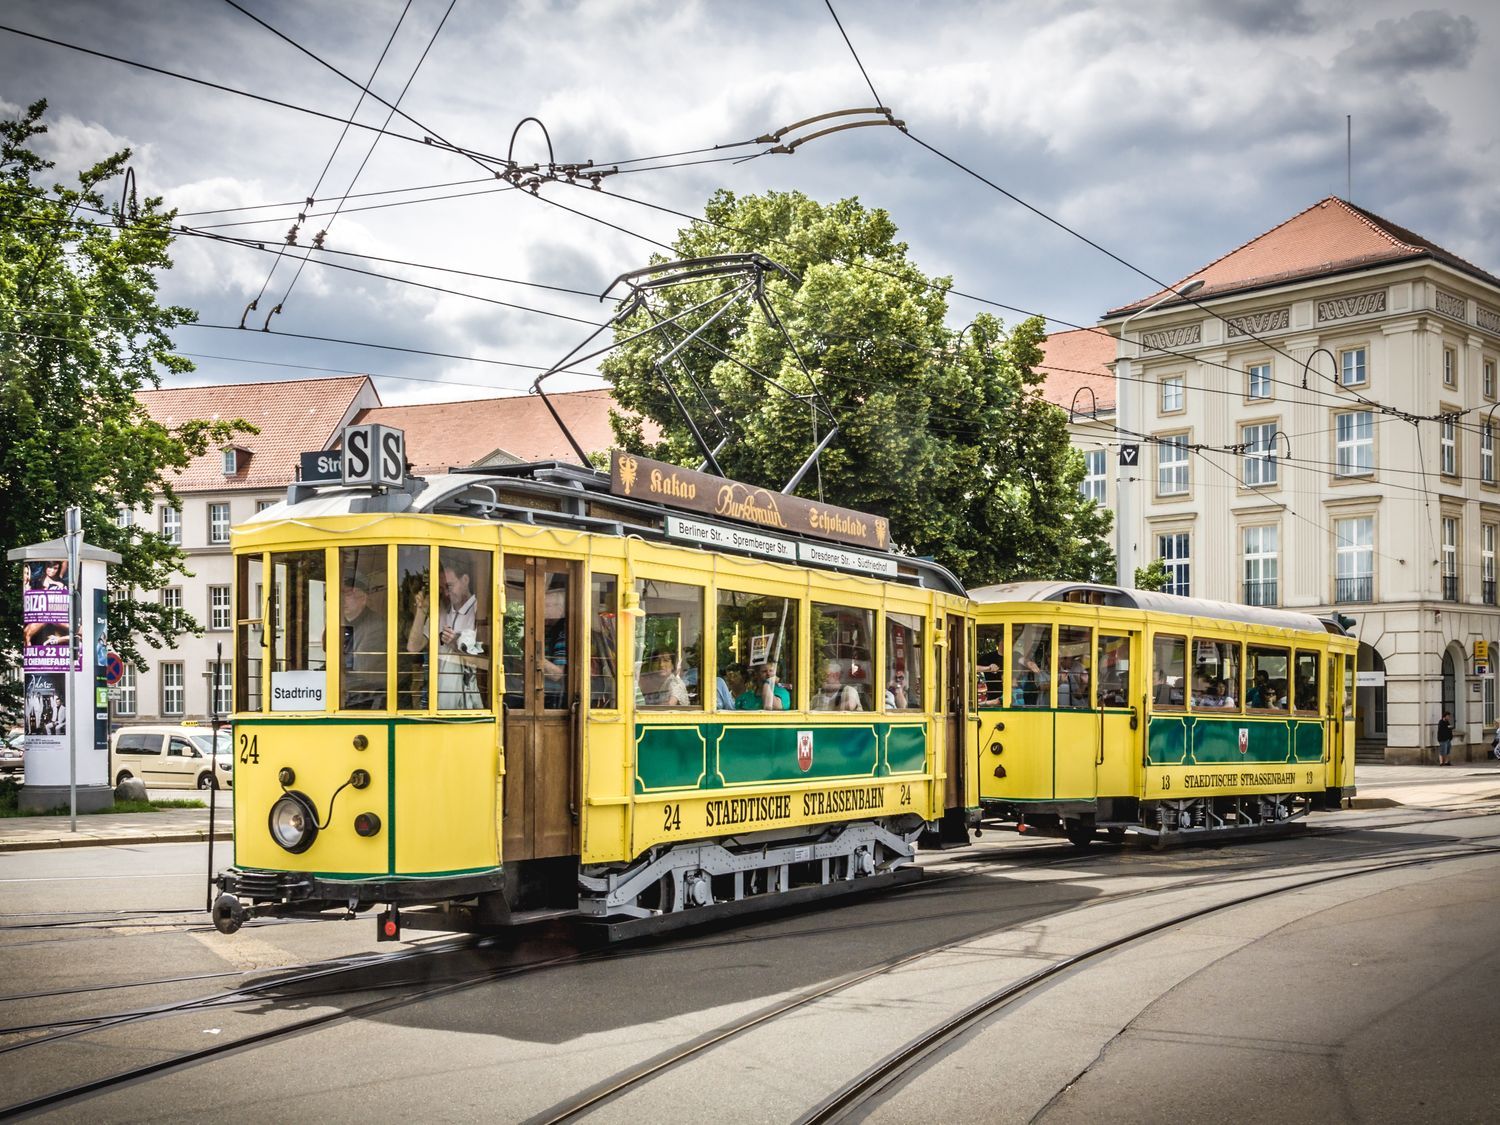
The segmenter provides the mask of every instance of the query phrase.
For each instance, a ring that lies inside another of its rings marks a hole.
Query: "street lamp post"
[[[1116,362],[1117,424],[1123,440],[1128,441],[1140,430],[1140,422],[1145,416],[1144,404],[1140,400],[1143,383],[1139,376],[1132,371],[1126,329],[1131,320],[1174,298],[1186,298],[1201,288],[1205,282],[1199,279],[1187,283],[1179,289],[1170,289],[1151,304],[1125,317],[1120,326],[1121,353]],[[1127,466],[1122,462],[1117,465],[1116,520],[1117,584],[1123,588],[1132,588],[1137,562],[1136,526],[1138,519],[1136,490],[1142,465]]]

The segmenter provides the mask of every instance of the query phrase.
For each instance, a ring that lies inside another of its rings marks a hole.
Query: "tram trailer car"
[[[1154,592],[1058,582],[1027,582],[973,590],[976,618],[976,692],[979,718],[978,783],[985,819],[1087,843],[1102,829],[1114,838],[1137,832],[1162,843],[1195,835],[1254,833],[1306,816],[1313,808],[1335,808],[1355,792],[1353,682],[1357,644],[1340,622],[1286,610],[1219,603]]]
[[[969,704],[972,620],[965,590],[939,566],[882,552],[852,552],[795,533],[671,515],[658,498],[696,486],[748,487],[640,459],[625,472],[636,495],[620,495],[620,479],[553,462],[407,480],[386,489],[295,484],[286,499],[235,529],[235,851],[212,912],[219,930],[232,934],[249,916],[362,912],[378,905],[382,939],[409,928],[476,929],[507,925],[537,910],[577,911],[626,932],[916,878],[915,843],[924,831],[962,837],[979,816]],[[751,488],[728,511],[759,515],[791,499]],[[784,710],[753,709],[757,701],[780,697]]]

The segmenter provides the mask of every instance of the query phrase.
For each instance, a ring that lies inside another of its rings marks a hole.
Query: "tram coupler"
[[[244,906],[237,897],[226,892],[219,895],[215,900],[211,909],[211,916],[216,929],[222,934],[231,935],[238,931],[249,916]]]

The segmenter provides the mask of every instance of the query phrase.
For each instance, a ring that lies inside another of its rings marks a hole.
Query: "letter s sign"
[[[371,456],[372,426],[346,427],[343,441],[342,480],[345,485],[374,484],[373,466]]]
[[[399,486],[404,478],[405,461],[404,448],[404,432],[397,430],[380,428],[380,460],[376,483]]]

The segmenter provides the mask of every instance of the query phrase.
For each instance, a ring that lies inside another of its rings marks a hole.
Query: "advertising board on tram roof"
[[[885,551],[891,550],[887,518],[802,498],[615,450],[611,461],[611,492],[615,495],[658,502],[673,507],[755,524],[769,531],[787,532]]]

